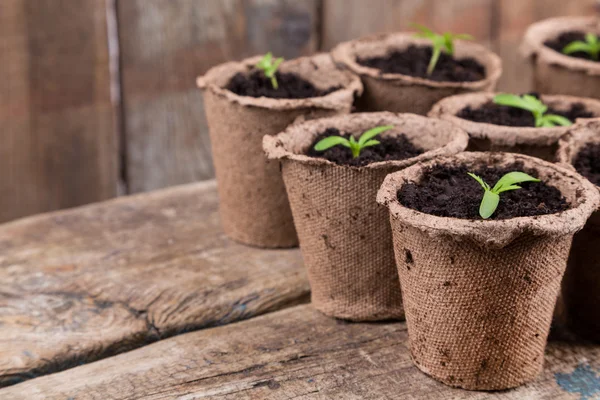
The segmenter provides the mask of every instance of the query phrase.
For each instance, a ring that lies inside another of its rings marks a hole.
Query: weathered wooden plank
[[[597,12],[598,2],[594,0],[579,0],[575,1],[553,0],[536,0],[532,1],[512,0],[495,0],[496,30],[497,34],[495,38],[493,47],[503,60],[503,74],[498,84],[498,89],[503,91],[519,93],[524,93],[532,90],[532,71],[529,63],[524,60],[518,50],[523,36],[528,26],[537,21],[547,18],[570,15],[590,15]]]
[[[355,0],[323,0],[322,45],[324,49],[330,49],[340,42],[374,33],[399,31],[412,29],[410,23],[419,23],[424,24],[436,30],[466,33],[474,35],[479,42],[486,44],[490,43],[492,31],[490,27],[492,22],[493,0],[456,0],[450,1],[424,0],[373,0],[369,1]]]
[[[547,351],[545,371],[536,382],[515,390],[494,393],[472,392],[449,388],[419,372],[410,360],[405,323],[348,323],[326,317],[308,306],[299,306],[243,322],[174,337],[132,352],[0,390],[0,399],[124,399],[143,398],[148,400],[213,398],[218,399],[413,399],[493,399],[514,400],[577,399],[579,393],[591,399],[600,394],[600,346],[569,345],[564,343],[552,343]]]
[[[111,101],[109,63],[106,23],[106,5],[104,1],[90,0],[1,0],[0,7],[0,118],[2,141],[0,153],[0,222],[35,213],[79,205],[115,196],[117,186],[116,139],[114,127],[114,106]]]
[[[276,55],[291,58],[317,50],[318,38],[317,33],[319,0],[304,0],[300,2],[292,0],[119,0],[118,4],[124,109],[124,123],[127,147],[126,167],[130,192],[139,192],[214,177],[210,148],[201,92],[196,88],[195,79],[211,67],[224,61],[238,59],[272,50]]]
[[[219,228],[215,182],[210,181],[136,196],[126,197],[77,209],[33,217],[0,226],[0,385],[13,383],[42,374],[60,370],[144,345],[149,342],[183,332],[233,322],[307,300],[309,289],[298,249],[266,251],[235,244],[226,238]]]

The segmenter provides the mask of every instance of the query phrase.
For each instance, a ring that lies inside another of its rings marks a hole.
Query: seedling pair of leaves
[[[540,182],[540,180],[522,172],[515,171],[507,173],[497,182],[492,189],[481,177],[469,172],[467,173],[480,184],[484,190],[484,194],[480,204],[479,213],[483,219],[487,219],[493,215],[497,208],[500,200],[500,194],[504,192],[520,189],[519,183],[530,182]]]
[[[540,100],[534,96],[530,95],[525,95],[521,96],[510,94],[497,94],[493,100],[495,104],[518,108],[529,111],[532,113],[535,119],[535,127],[553,127],[558,125],[563,126],[569,126],[573,123],[568,119],[562,116],[554,114],[546,114],[548,107]]]
[[[430,40],[432,44],[432,48],[433,52],[427,70],[428,75],[432,74],[439,60],[440,56],[443,50],[450,55],[454,55],[454,40],[458,39],[467,40],[472,40],[473,36],[466,34],[455,34],[448,32],[441,34],[437,34],[423,25],[413,24],[420,32],[414,35],[417,37],[425,38]]]
[[[585,41],[576,41],[572,42],[563,48],[562,52],[565,54],[571,54],[577,52],[583,52],[589,55],[593,60],[598,61],[600,54],[600,41],[598,36],[592,33],[587,33],[585,36]]]
[[[278,89],[278,83],[276,77],[276,73],[279,66],[284,60],[282,57],[273,60],[273,56],[271,52],[268,52],[256,65],[257,68],[263,71],[264,75],[269,78],[274,89]]]
[[[367,147],[374,146],[380,143],[379,141],[374,139],[377,135],[393,128],[390,124],[385,126],[380,126],[367,130],[359,137],[358,141],[351,135],[349,139],[347,139],[341,136],[330,136],[319,141],[314,147],[315,150],[320,151],[324,151],[337,145],[341,145],[350,149],[352,153],[353,158],[358,158],[362,150]]]

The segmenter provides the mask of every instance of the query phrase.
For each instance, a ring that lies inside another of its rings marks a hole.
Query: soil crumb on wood
[[[358,158],[353,158],[352,154],[350,149],[341,145],[337,145],[324,151],[315,151],[314,146],[321,140],[330,136],[342,136],[346,138],[350,137],[349,133],[342,133],[336,128],[328,128],[322,133],[318,135],[311,145],[307,153],[308,156],[326,159],[337,164],[358,167],[364,166],[371,163],[383,161],[408,159],[422,154],[425,151],[412,144],[404,134],[394,137],[388,137],[380,135],[374,138],[381,144],[365,148],[361,152]]]
[[[583,147],[576,156],[573,165],[579,173],[596,185],[600,185],[600,143],[590,143]]]
[[[484,79],[486,74],[485,67],[473,58],[456,59],[452,56],[446,53],[442,53],[432,75],[427,74],[427,70],[432,53],[432,48],[429,46],[419,46],[411,45],[406,50],[393,52],[386,56],[382,57],[358,58],[357,62],[362,65],[368,67],[378,69],[383,73],[395,73],[437,81],[450,82],[467,82],[478,81]]]
[[[532,113],[526,110],[507,106],[499,105],[490,101],[476,108],[469,106],[465,107],[457,113],[457,117],[475,122],[516,127],[535,127],[535,119]],[[578,118],[593,118],[594,114],[586,109],[584,104],[580,103],[572,103],[567,110],[549,108],[547,113],[560,115],[568,119],[573,123]],[[534,97],[539,97],[533,92]]]
[[[321,90],[317,88],[310,82],[293,73],[283,73],[277,72],[276,77],[278,84],[278,88],[274,90],[270,78],[266,77],[262,71],[254,71],[248,75],[237,73],[227,84],[226,89],[238,95],[258,98],[259,97],[264,97],[280,99],[300,99],[324,96],[342,88],[338,86],[329,88],[325,90]]]
[[[539,175],[536,170],[527,169],[519,162],[506,167],[498,168],[484,166],[470,171],[466,166],[456,166],[436,165],[426,170],[422,182],[405,184],[398,192],[398,200],[404,206],[418,211],[436,216],[480,220],[479,208],[484,191],[480,184],[466,173],[472,172],[484,179],[492,188],[500,178],[508,172],[521,171],[535,177]],[[543,182],[530,182],[521,184],[522,189],[505,192],[500,195],[500,202],[497,209],[490,219],[503,219],[551,214],[567,210],[569,205],[558,189]]]
[[[586,42],[585,37],[586,33],[577,31],[571,31],[562,33],[555,39],[546,41],[544,45],[562,54],[563,54],[562,50],[569,44],[575,41],[581,41]],[[576,52],[569,54],[564,55],[568,56],[587,60],[596,62],[599,60],[594,60],[588,53],[582,52]]]

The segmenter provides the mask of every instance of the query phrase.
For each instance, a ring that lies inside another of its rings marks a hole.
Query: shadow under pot
[[[379,203],[389,208],[395,254],[401,284],[412,358],[417,367],[427,374],[448,385],[473,390],[500,390],[515,387],[535,379],[543,367],[545,346],[573,234],[582,227],[600,201],[598,191],[588,181],[569,169],[531,157],[517,154],[467,152],[415,165],[386,177],[377,197]],[[479,215],[479,207],[483,194],[482,186],[466,172],[475,173],[492,186],[507,172],[522,171],[542,181],[520,183],[521,188],[501,193],[498,207],[489,219],[483,220]]]
[[[561,321],[577,334],[593,341],[600,342],[600,251],[600,211],[595,211],[581,231],[575,234],[568,262],[568,266],[562,284],[562,294],[558,310],[558,315]],[[566,135],[560,140],[557,158],[559,163],[569,165],[592,182],[600,191],[600,120],[586,120],[578,124]]]
[[[521,53],[532,63],[533,69],[534,88],[537,92],[549,94],[561,94],[596,98],[600,98],[600,63],[584,52],[577,52],[570,54],[563,54],[564,47],[575,41],[586,41],[586,33],[600,34],[600,20],[596,17],[560,17],[545,20],[532,24],[526,31],[521,47]]]
[[[204,93],[204,106],[210,134],[213,159],[218,185],[220,217],[224,232],[231,238],[242,243],[262,247],[273,248],[298,246],[297,237],[278,163],[267,161],[261,148],[263,135],[273,135],[282,131],[298,117],[303,116],[308,119],[349,113],[355,97],[362,92],[362,85],[359,79],[347,72],[337,69],[329,55],[321,54],[311,57],[305,57],[281,63],[277,73],[278,89],[274,89],[272,83],[255,67],[260,57],[222,64],[211,69],[196,81]]]
[[[373,36],[342,43],[332,50],[333,59],[361,77],[364,87],[363,96],[357,100],[357,111],[378,111],[407,112],[426,115],[434,103],[445,97],[462,93],[494,90],[502,71],[500,58],[483,46],[467,41],[456,40],[454,57],[443,53],[433,73],[429,76],[426,71],[431,55],[431,42],[425,39],[415,37],[413,33],[393,33]]]
[[[386,175],[420,161],[460,152],[466,148],[468,138],[465,132],[446,122],[410,114],[399,115],[383,112],[334,117],[293,125],[277,136],[264,136],[264,149],[270,159],[281,161],[283,175],[300,241],[301,251],[311,287],[312,303],[314,307],[328,316],[357,321],[368,321],[404,318],[399,282],[393,254],[391,233],[386,213],[375,201],[377,191]],[[326,137],[343,135],[346,139],[352,135],[359,142],[362,133],[378,126],[391,128],[375,137],[379,144],[362,149],[356,159],[349,148],[337,145],[323,152],[314,150],[314,145]]]
[[[498,93],[474,93],[454,96],[443,99],[434,105],[428,116],[450,121],[468,132],[470,137],[468,151],[494,151],[518,153],[533,156],[549,161],[554,161],[560,137],[569,130],[569,126],[535,127],[535,118],[530,111],[508,106],[495,104],[493,100]],[[538,97],[548,108],[547,113],[563,116],[573,122],[579,118],[600,117],[600,101],[593,99],[568,96],[550,95],[542,95]]]

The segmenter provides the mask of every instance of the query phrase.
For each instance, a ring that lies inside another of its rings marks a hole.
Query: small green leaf
[[[434,32],[427,27],[423,25],[415,23],[411,23],[410,26],[420,31],[421,33],[416,35],[418,36],[423,37],[432,37],[436,35]]]
[[[540,180],[522,172],[516,171],[505,174],[502,178],[500,178],[491,191],[498,194],[504,192],[503,187],[510,187],[516,184],[526,182],[539,182]]]
[[[368,141],[362,145],[362,148],[373,146],[380,144],[381,143],[377,140],[373,140],[375,139]]]
[[[359,139],[358,144],[363,145],[371,139],[372,139],[379,134],[394,128],[394,126],[390,125],[386,125],[384,126],[380,126],[372,128],[366,131],[361,135]]]
[[[571,126],[572,122],[567,118],[559,115],[551,114],[547,114],[543,116],[543,120],[550,122],[551,124],[550,126],[560,125],[561,126]]]
[[[598,38],[595,34],[591,33],[587,33],[585,36],[586,42],[591,45],[593,46],[597,44],[598,42]]]
[[[582,52],[589,53],[591,48],[589,44],[581,41],[576,41],[569,44],[563,48],[562,52],[565,54],[571,54],[577,52]]]
[[[351,147],[348,140],[340,136],[330,136],[319,141],[313,148],[317,151],[323,151],[337,145],[342,145],[349,148]]]
[[[470,172],[467,172],[467,174],[477,181],[483,188],[486,191],[490,190],[490,188],[488,184],[480,177]]]
[[[488,219],[496,210],[498,206],[500,199],[499,195],[490,191],[485,190],[483,198],[480,205],[479,212],[480,216],[484,219]]]

